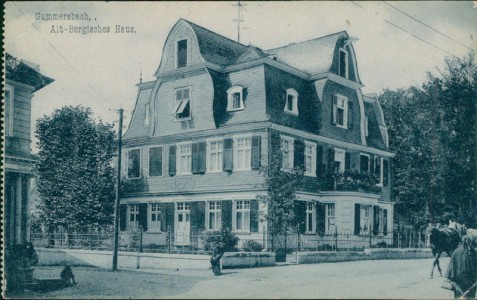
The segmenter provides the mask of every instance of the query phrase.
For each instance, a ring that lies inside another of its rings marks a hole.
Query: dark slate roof
[[[34,68],[25,62],[14,57],[6,52],[5,63],[6,67],[5,68],[6,74],[6,78],[14,81],[29,85],[34,87],[35,91],[37,91],[47,85],[53,82],[53,79],[43,75],[35,68]]]
[[[283,62],[286,64],[310,74],[329,72],[332,65],[334,52],[338,40],[342,37],[349,37],[345,31],[340,32],[322,37],[298,43],[294,43],[289,45],[264,51],[270,55],[277,56],[278,60]]]
[[[136,102],[136,106],[132,114],[131,120],[127,131],[122,138],[127,139],[132,139],[137,138],[149,136],[148,135],[149,126],[144,126],[145,114],[145,106],[149,103],[150,97],[152,91],[152,87],[147,89],[140,89],[138,95],[137,101]],[[149,122],[152,122],[151,118]]]
[[[373,103],[368,102],[364,100],[365,112],[368,119],[368,135],[366,138],[367,145],[371,147],[377,148],[383,150],[388,150],[388,148],[385,144],[379,128],[378,120]]]

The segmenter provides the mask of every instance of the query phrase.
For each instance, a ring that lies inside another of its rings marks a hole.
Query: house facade
[[[29,198],[35,158],[31,153],[31,102],[34,93],[54,81],[39,72],[39,66],[16,58],[6,52],[5,57],[4,114],[4,127],[3,131],[4,145],[3,165],[4,171],[4,241],[6,249],[19,244],[30,241],[30,202]]]
[[[175,24],[165,42],[160,65],[155,74],[156,80],[138,84],[138,96],[129,127],[123,138],[123,176],[124,188],[120,209],[120,229],[125,230],[141,227],[144,231],[144,243],[162,245],[172,235],[175,247],[191,245],[194,235],[226,226],[243,241],[254,239],[268,247],[269,228],[263,216],[267,213],[267,206],[257,200],[257,196],[267,194],[263,176],[257,171],[268,163],[272,153],[281,150],[283,170],[301,165],[305,170],[304,183],[299,189],[296,214],[301,226],[297,230],[303,239],[318,241],[337,232],[347,232],[358,240],[371,234],[386,237],[393,224],[390,165],[393,154],[389,151],[387,130],[379,103],[374,95],[363,95],[352,43],[356,40],[343,31],[323,37],[270,50],[263,50],[251,45],[246,46],[182,19]]]

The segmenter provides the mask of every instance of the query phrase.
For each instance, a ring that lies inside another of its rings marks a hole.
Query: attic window
[[[177,60],[177,68],[179,68],[187,66],[187,47],[188,47],[186,38],[177,42],[177,54],[176,52]]]
[[[149,104],[146,104],[145,107],[145,113],[144,124],[145,126],[149,125],[150,119],[149,108]]]
[[[187,119],[191,117],[190,100],[190,89],[188,88],[181,88],[175,90],[175,104],[174,109],[173,111],[176,117],[176,119]]]
[[[346,78],[350,77],[349,76],[348,57],[348,53],[345,49],[341,48],[339,50],[339,76]]]
[[[291,88],[286,90],[286,102],[284,110],[285,112],[293,114],[298,115],[298,105],[297,107],[298,99],[298,95],[297,91]]]
[[[244,110],[243,87],[239,86],[233,86],[227,90],[227,111],[233,111]]]
[[[335,126],[343,128],[348,128],[348,100],[346,97],[339,95],[335,94],[337,95],[333,95],[333,104],[332,121]]]

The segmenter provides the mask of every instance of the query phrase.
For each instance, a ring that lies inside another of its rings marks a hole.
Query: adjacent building
[[[363,95],[353,44],[357,39],[351,37],[344,31],[274,49],[264,50],[251,45],[243,45],[181,18],[171,30],[165,42],[160,65],[155,74],[156,80],[138,84],[138,97],[129,127],[123,138],[123,169],[124,192],[121,202],[121,231],[141,227],[144,231],[144,242],[159,245],[166,243],[167,235],[172,233],[175,246],[188,246],[200,232],[228,227],[244,241],[253,239],[267,246],[269,229],[263,216],[268,208],[256,199],[256,195],[265,195],[264,178],[257,170],[268,164],[271,154],[281,150],[283,170],[303,165],[305,172],[304,182],[298,193],[297,213],[301,226],[297,228],[302,240],[317,241],[337,232],[345,232],[360,241],[371,235],[392,241],[388,234],[393,224],[390,165],[393,154],[389,151],[387,130],[380,105],[375,95]]]

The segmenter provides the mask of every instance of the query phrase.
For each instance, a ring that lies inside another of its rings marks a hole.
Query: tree
[[[284,247],[286,250],[286,237],[289,229],[297,227],[297,219],[295,215],[295,207],[297,198],[296,193],[302,182],[304,172],[302,168],[296,167],[290,170],[282,170],[282,151],[279,149],[272,153],[268,165],[261,168],[260,172],[264,175],[265,179],[264,185],[267,189],[267,196],[260,195],[256,198],[261,202],[266,204],[268,211],[265,216],[270,231],[272,235],[272,240],[279,235],[285,235],[285,240]]]
[[[41,220],[50,228],[64,227],[69,232],[86,228],[90,226],[102,226],[112,224],[113,219],[115,192],[114,194],[115,178],[115,173],[112,161],[115,151],[115,134],[111,124],[106,124],[101,121],[96,123],[89,108],[66,106],[60,109],[55,110],[51,116],[44,116],[37,121],[36,137],[38,138],[39,160],[36,169],[38,180],[38,189],[40,201]]]

